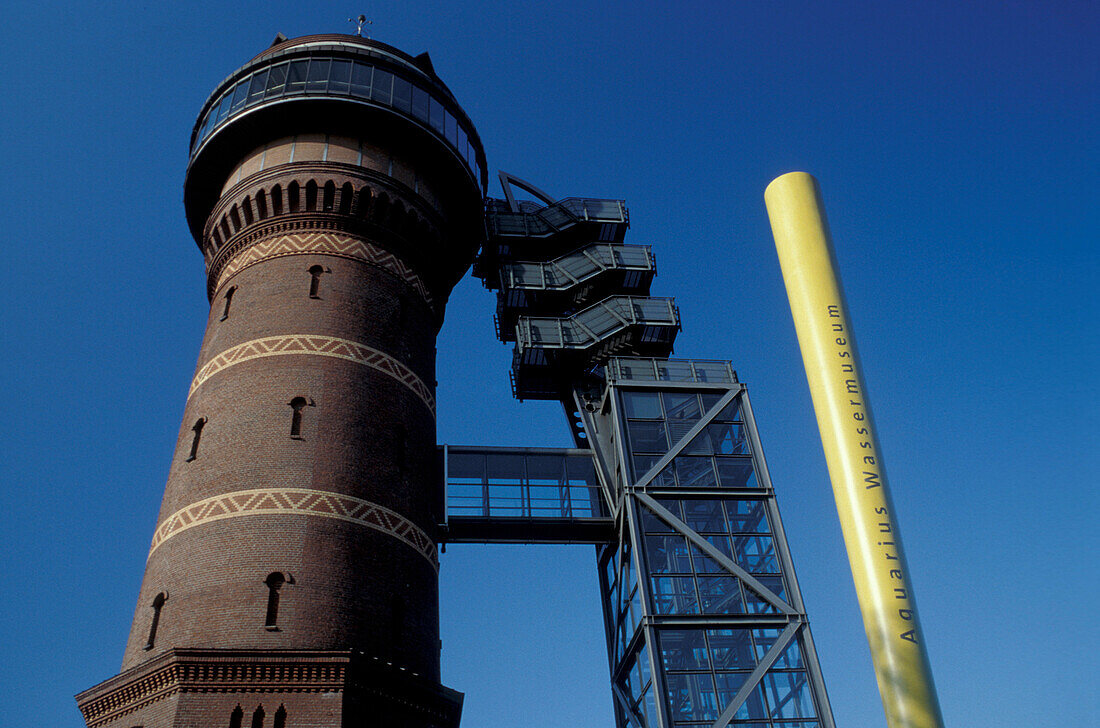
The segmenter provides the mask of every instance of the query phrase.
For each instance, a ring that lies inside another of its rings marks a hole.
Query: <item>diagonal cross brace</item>
[[[741,391],[740,387],[734,387],[728,391],[721,398],[668,452],[657,461],[646,474],[634,484],[633,488],[642,488],[646,486],[676,457],[683,451],[692,440],[705,429],[719,413],[739,395]]]
[[[801,626],[801,622],[791,622],[784,630],[776,641],[756,667],[749,675],[740,689],[730,702],[716,721],[712,724],[711,728],[725,728],[741,706],[766,673],[778,659],[794,637],[797,631]]]
[[[739,578],[769,603],[785,614],[793,616],[800,613],[766,587],[751,574],[736,563],[669,511],[662,506],[653,498],[645,493],[636,492],[631,495],[642,503],[663,521],[687,538],[728,571]]]

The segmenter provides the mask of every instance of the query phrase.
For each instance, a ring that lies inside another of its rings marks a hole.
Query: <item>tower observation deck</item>
[[[192,134],[184,198],[188,225],[205,259],[210,312],[119,674],[76,696],[89,728],[400,726],[404,728],[456,728],[463,695],[440,684],[438,612],[439,546],[448,542],[593,544],[597,551],[616,728],[834,728],[827,697],[746,390],[728,361],[670,360],[681,317],[673,299],[651,295],[657,261],[649,246],[624,243],[630,216],[623,200],[550,197],[530,184],[501,172],[504,199],[488,198],[485,154],[475,129],[428,59],[352,35],[284,37],[222,81],[202,107]],[[516,398],[561,401],[572,431],[573,449],[436,445],[435,340],[451,289],[470,267],[497,296],[498,338],[514,345],[510,377]],[[516,186],[538,200],[516,200]]]

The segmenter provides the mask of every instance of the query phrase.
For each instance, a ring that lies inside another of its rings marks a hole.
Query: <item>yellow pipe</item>
[[[831,243],[818,185],[811,175],[795,171],[775,179],[766,189],[765,199],[800,346],[879,689],[890,728],[943,728],[943,721],[924,644],[894,508],[890,498],[884,466]]]

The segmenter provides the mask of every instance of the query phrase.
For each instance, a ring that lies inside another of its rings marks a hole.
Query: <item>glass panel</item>
[[[520,483],[525,476],[525,467],[524,456],[519,454],[509,454],[495,453],[487,459],[486,465],[488,477],[491,483]]]
[[[349,60],[332,60],[328,91],[332,93],[347,94],[349,91],[352,62]]]
[[[221,100],[218,107],[216,124],[222,123],[228,115],[229,109],[233,98],[232,93],[226,93]]]
[[[723,395],[717,392],[704,392],[699,394],[702,402],[704,412],[708,412],[716,405]]]
[[[628,391],[623,393],[624,410],[627,418],[661,419],[663,417],[658,393],[652,392],[646,392]]]
[[[650,689],[645,692],[643,699],[644,707],[644,716],[647,722],[647,728],[659,728],[655,700],[655,689]]]
[[[705,456],[681,456],[674,460],[677,477],[680,487],[696,488],[703,487],[716,487],[718,483],[714,473],[713,458]]]
[[[714,669],[718,670],[739,669],[753,669],[758,661],[753,657],[752,646],[749,636],[750,631],[746,629],[719,629],[707,631],[707,638],[709,643]]]
[[[472,480],[480,483],[485,474],[485,456],[477,453],[459,453],[449,452],[447,460],[448,482],[458,482]]]
[[[639,362],[627,360],[620,360],[615,364],[616,373],[616,377],[625,380],[652,381],[656,380],[656,375],[653,362],[650,360],[646,360]]]
[[[642,690],[645,690],[650,681],[651,675],[648,654],[648,649],[647,645],[643,643],[638,652],[638,656],[636,662],[638,684]]]
[[[468,150],[468,136],[460,124],[457,129],[457,138],[456,147],[459,154],[465,160]]]
[[[307,72],[309,63],[309,59],[290,62],[288,72],[286,87],[286,93],[290,94],[303,92],[305,89]]]
[[[724,535],[709,534],[703,537],[720,552],[733,562],[733,554],[728,537]]]
[[[313,58],[311,60],[306,88],[307,92],[322,92],[326,89],[331,60],[327,58]]]
[[[702,382],[730,382],[732,378],[730,377],[728,365],[723,362],[695,362],[696,380]]]
[[[373,67],[356,61],[353,65],[350,87],[350,94],[364,98],[370,98],[371,80]]]
[[[700,533],[726,533],[726,527],[721,500],[689,500],[684,501],[685,521],[692,529]]]
[[[654,606],[658,614],[698,614],[698,608],[694,585],[692,577],[651,577],[651,582]]]
[[[371,98],[376,102],[387,105],[391,105],[392,93],[393,74],[380,68],[375,68],[372,84],[372,93]]]
[[[415,117],[425,122],[428,122],[430,104],[429,100],[429,96],[426,91],[414,85],[412,88],[412,112]]]
[[[445,127],[444,110],[443,105],[432,96],[430,99],[430,125],[442,135]]]
[[[252,77],[247,102],[248,105],[256,103],[263,98],[269,72],[268,68],[255,73]]]
[[[737,563],[751,573],[779,573],[779,566],[775,555],[773,539],[769,536],[737,536],[732,539]]]
[[[748,488],[754,488],[759,487],[756,478],[751,458],[745,457],[716,457],[720,480],[723,487]]]
[[[673,444],[677,443],[686,436],[698,420],[684,419],[670,419],[668,423]],[[696,436],[681,451],[686,454],[712,454],[705,429]]]
[[[699,575],[698,580],[701,607],[704,614],[736,614],[745,613],[738,578],[726,575],[721,576]]]
[[[683,520],[683,508],[680,500],[669,498],[657,498],[657,502],[669,511],[676,517],[681,520]]]
[[[284,92],[288,69],[288,63],[282,63],[271,68],[267,81],[265,93],[265,98],[271,98],[280,95]]]
[[[739,399],[735,398],[732,402],[727,405],[716,417],[716,421],[741,421],[743,418],[740,410]]]
[[[711,673],[687,673],[685,674],[672,674],[665,676],[668,687],[671,718],[676,722],[689,721],[712,721],[718,718],[718,708]]]
[[[688,394],[665,392],[663,396],[668,419],[673,420],[678,419],[696,421],[702,417],[697,396],[693,393]]]
[[[766,715],[761,687],[758,685],[750,694],[735,715],[735,719],[740,720],[755,720],[766,719]]]
[[[719,704],[722,710],[729,704],[745,683],[750,674],[749,670],[744,672],[720,673],[715,676],[718,692],[718,698]]]
[[[208,111],[204,119],[203,124],[196,138],[196,142],[200,141],[205,138],[211,127],[212,123],[216,116],[216,108]]]
[[[753,634],[755,645],[756,659],[761,660],[776,642],[782,630],[777,628],[754,629]],[[772,669],[781,669],[785,668],[794,669],[803,667],[797,636],[789,644],[774,664]]]
[[[400,76],[394,75],[393,88],[393,96],[392,103],[395,108],[407,114],[411,113],[411,83]]]
[[[658,379],[662,381],[692,381],[692,375],[690,363],[686,362],[669,361],[657,362],[658,375]]]
[[[641,520],[642,528],[645,533],[673,533],[673,529],[651,511],[643,506],[639,508]]]
[[[779,610],[754,592],[750,585],[746,585],[745,590],[745,596],[747,611],[751,613],[775,613]],[[756,578],[762,585],[782,600],[785,596],[785,592],[783,588],[781,577],[761,576]]]
[[[699,630],[662,630],[658,633],[662,662],[666,670],[709,670],[710,666],[703,632]]]
[[[527,474],[529,480],[532,484],[547,485],[563,485],[565,477],[565,461],[563,456],[547,454],[545,455],[533,454],[526,456]]]
[[[694,544],[690,544],[690,550],[694,571],[698,574],[728,573],[722,566],[716,560]]]
[[[768,702],[770,716],[774,718],[814,718],[816,714],[804,672],[768,672],[762,681],[762,687]]]
[[[453,146],[457,144],[457,139],[456,135],[457,131],[457,121],[449,112],[445,112],[445,135],[450,144]]]
[[[708,425],[706,431],[711,447],[716,454],[728,455],[739,454],[749,454],[749,450],[747,440],[744,435],[743,427],[738,424],[726,423]]]
[[[243,107],[247,99],[250,82],[250,78],[239,82],[234,89],[232,105],[230,110],[230,114],[235,112]]]
[[[764,533],[771,532],[768,524],[763,501],[751,500],[735,500],[726,502],[726,509],[729,520],[731,532],[757,532]],[[719,467],[721,472],[721,459]]]
[[[628,430],[630,437],[631,450],[635,453],[666,453],[669,448],[668,441],[665,431],[665,426],[663,422],[643,421],[628,421]]]
[[[649,487],[660,488],[672,488],[676,486],[675,478],[674,463],[670,463],[650,481]],[[655,456],[637,456],[635,459],[637,468],[637,461],[645,461],[646,469],[637,471],[638,480],[660,459]]]
[[[645,540],[646,546],[646,551],[650,572],[654,574],[675,573],[690,574],[692,570],[688,554],[686,537],[676,534],[671,535],[648,535]]]

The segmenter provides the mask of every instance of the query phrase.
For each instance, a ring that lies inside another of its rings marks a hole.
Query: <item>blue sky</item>
[[[375,37],[415,54],[425,49],[480,131],[492,170],[505,169],[554,194],[624,198],[632,211],[629,242],[653,245],[660,267],[653,294],[675,296],[684,322],[677,356],[730,359],[749,387],[838,726],[885,726],[762,197],[768,181],[795,168],[813,173],[821,183],[876,414],[946,722],[953,726],[1084,725],[1095,721],[1097,507],[1097,259],[1100,152],[1100,9],[1094,2],[832,2],[395,3],[383,8],[341,2],[9,3],[0,35],[5,101],[0,120],[0,210],[8,232],[2,287],[6,395],[2,401],[0,546],[7,572],[0,582],[0,682],[9,694],[4,723],[81,726],[72,695],[116,673],[206,316],[202,262],[185,225],[181,199],[189,133],[202,102],[222,77],[269,44],[275,33],[346,32],[345,18],[367,11]],[[465,726],[611,726],[611,706],[592,548],[455,546],[442,559],[444,681],[466,694]],[[439,341],[439,440],[455,444],[567,446],[569,433],[557,405],[513,402],[508,387],[509,349],[493,340],[492,295],[468,278],[455,291]]]

